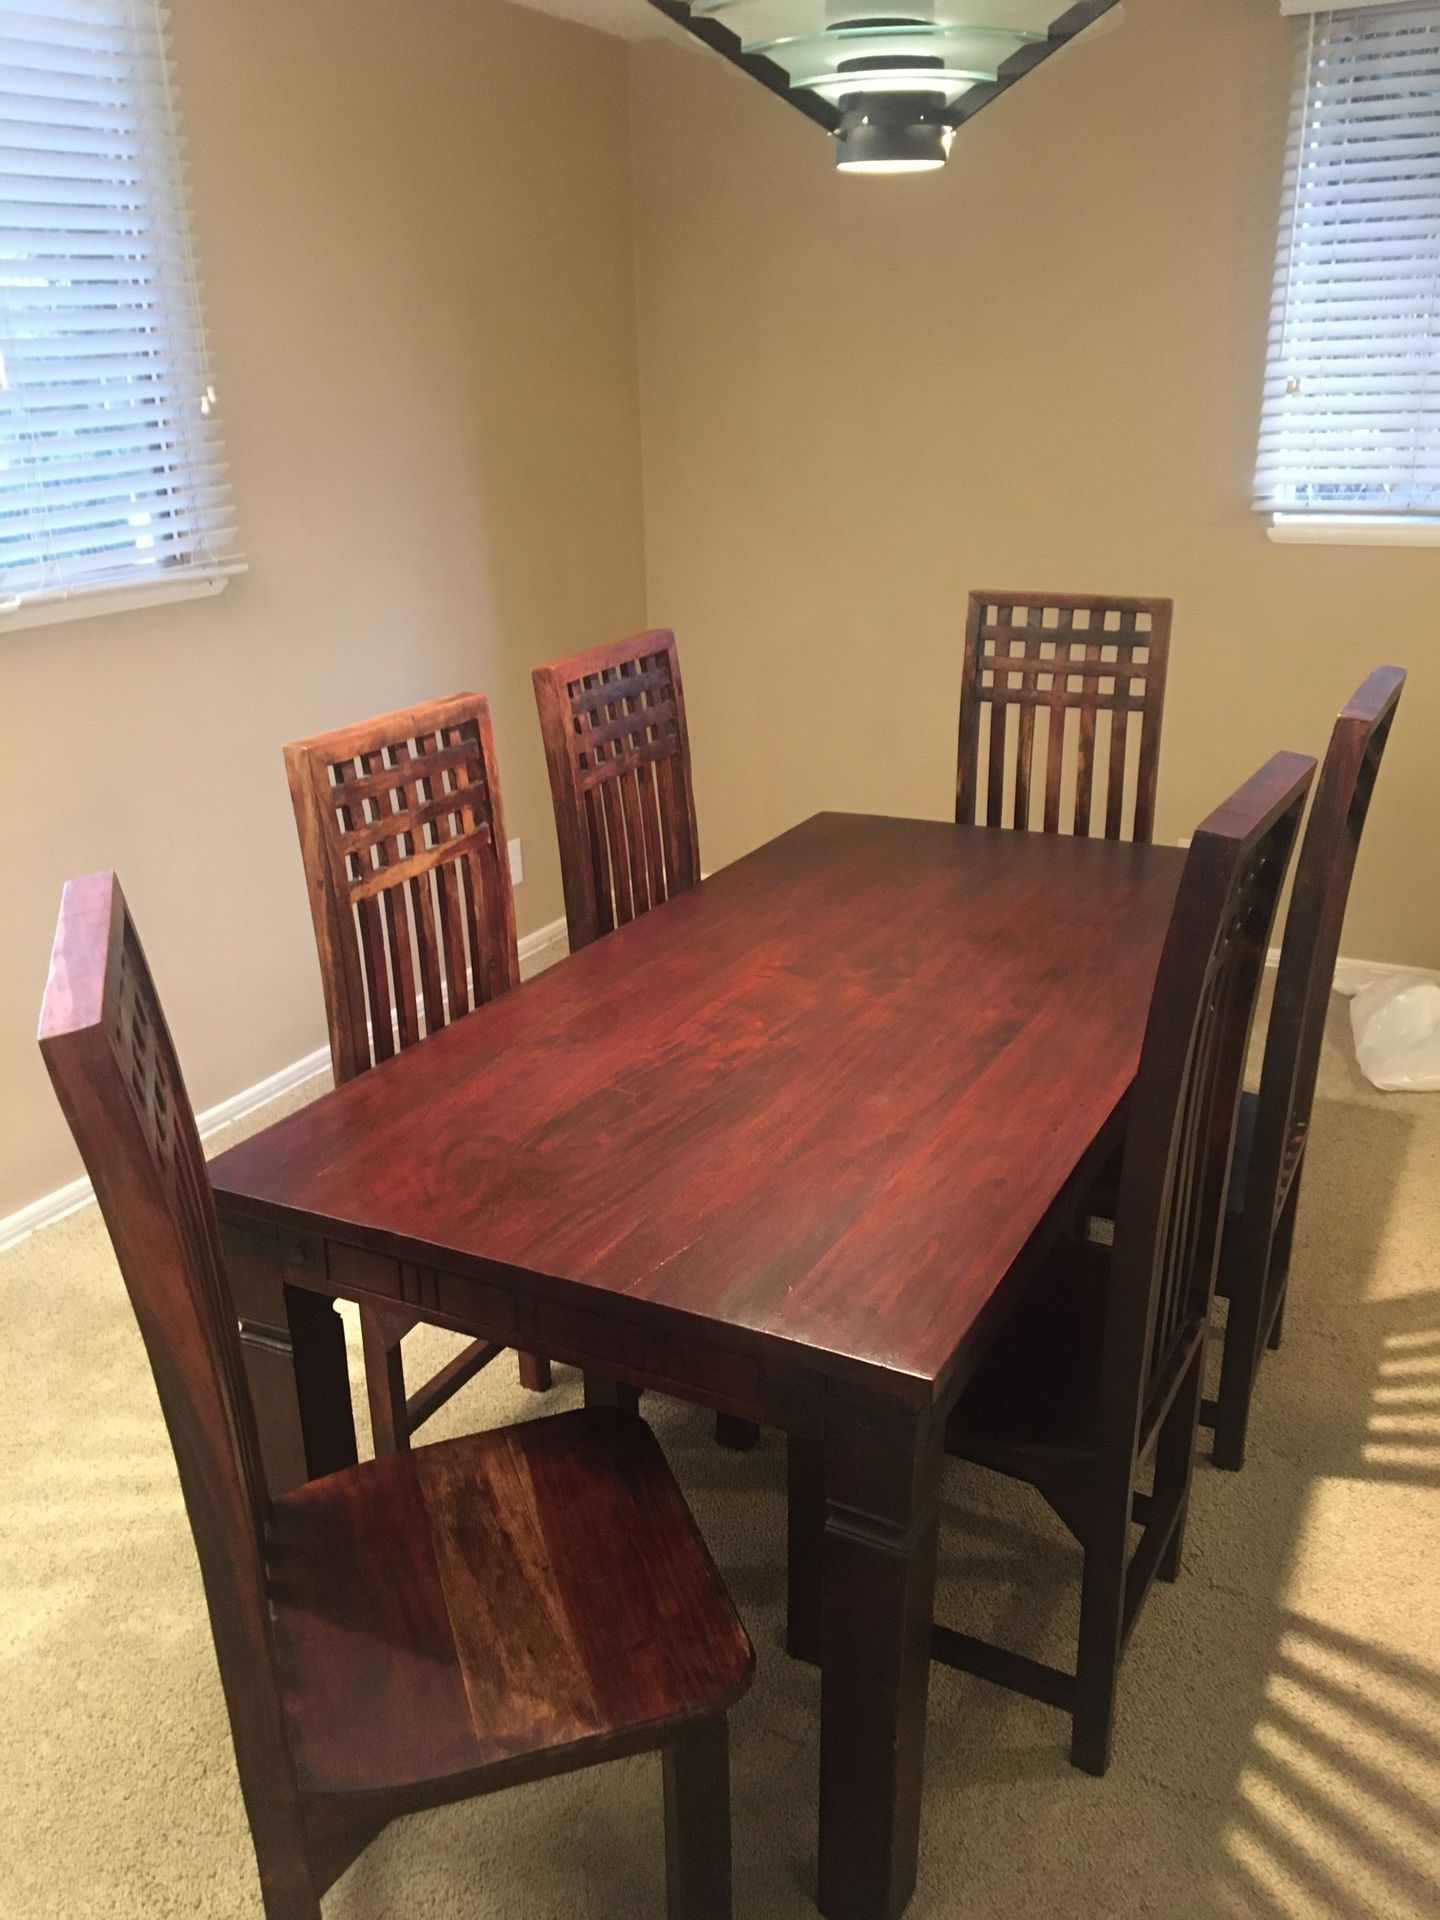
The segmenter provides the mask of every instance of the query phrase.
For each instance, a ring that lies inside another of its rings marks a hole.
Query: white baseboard
[[[0,1219],[0,1255],[30,1236],[34,1231],[59,1221],[88,1203],[93,1197],[90,1180],[81,1178]]]
[[[1431,982],[1440,984],[1440,969],[1347,958],[1342,955],[1337,962],[1334,982],[1335,992],[1352,997],[1363,988],[1381,979],[1395,978],[1408,982]]]
[[[1393,978],[1414,982],[1426,981],[1440,984],[1440,969],[1347,957],[1342,955],[1337,960],[1333,982],[1334,992],[1349,998],[1379,980]],[[1278,947],[1268,950],[1266,965],[1272,970],[1278,968],[1280,953]]]
[[[518,943],[518,949],[522,978],[527,980],[554,963],[568,951],[568,936],[566,922],[562,917],[521,938]]]
[[[328,1045],[310,1053],[250,1087],[195,1116],[202,1141],[249,1116],[301,1084],[330,1069],[330,1055]],[[81,1178],[0,1219],[0,1254],[38,1230],[59,1220],[91,1202],[93,1195],[89,1178]]]
[[[248,1117],[295,1088],[331,1069],[329,1047],[324,1045],[268,1077],[195,1116],[202,1141]],[[94,1198],[89,1178],[79,1178],[0,1219],[0,1253],[5,1252],[37,1230],[54,1223],[85,1206]],[[518,941],[522,978],[529,979],[563,956],[568,946],[566,924],[562,918],[536,930]]]

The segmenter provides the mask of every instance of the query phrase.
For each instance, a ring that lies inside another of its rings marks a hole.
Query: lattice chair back
[[[956,797],[957,823],[1144,841],[1151,839],[1173,602],[1167,600],[979,591],[970,596],[964,655]]]
[[[207,1168],[177,1058],[142,948],[115,875],[106,871],[71,881],[64,890],[38,1036],[49,1074],[91,1180],[143,1336],[176,1460],[200,1564],[252,1830],[298,1841],[298,1795],[275,1663],[261,1548],[269,1504],[235,1312],[224,1271]]]
[[[701,872],[682,679],[673,632],[654,631],[535,669],[533,677],[550,778],[560,847],[570,945],[575,950],[696,884]]]
[[[344,1082],[519,983],[513,894],[488,701],[482,694],[466,693],[289,744],[285,756],[320,959],[336,1080]]]

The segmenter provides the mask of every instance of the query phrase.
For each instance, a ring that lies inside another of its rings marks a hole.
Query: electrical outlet
[[[520,885],[523,881],[524,875],[521,838],[516,837],[508,841],[508,855],[512,885]]]

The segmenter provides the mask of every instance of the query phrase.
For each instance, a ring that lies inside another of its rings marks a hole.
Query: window
[[[1316,10],[1305,0],[1284,0],[1284,11],[1310,13],[1304,30],[1286,173],[1255,503],[1276,515],[1278,537],[1316,537],[1347,523],[1377,538],[1435,537],[1440,515],[1440,0]]]
[[[214,591],[237,566],[224,463],[187,228],[185,189],[172,116],[164,16],[155,0],[6,0],[0,11],[0,628],[186,592]]]

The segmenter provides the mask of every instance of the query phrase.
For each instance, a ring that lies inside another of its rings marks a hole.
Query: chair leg
[[[701,1721],[684,1730],[663,1752],[667,1894],[667,1920],[729,1920],[732,1912],[730,1786],[727,1721],[723,1718]]]
[[[1237,1367],[1231,1389],[1227,1392],[1222,1380],[1222,1389],[1218,1397],[1211,1457],[1214,1465],[1228,1472],[1240,1472],[1245,1463],[1251,1395],[1255,1378],[1253,1368],[1243,1375],[1239,1372],[1237,1356]]]
[[[1157,1578],[1174,1583],[1181,1568],[1204,1381],[1204,1347],[1202,1341],[1188,1377],[1177,1394],[1157,1441],[1154,1489],[1151,1506],[1152,1514],[1161,1520],[1178,1506],[1178,1517],[1156,1571]]]
[[[1128,1546],[1129,1491],[1116,1515],[1106,1515],[1084,1542],[1081,1615],[1072,1724],[1071,1761],[1075,1767],[1099,1777],[1106,1772],[1111,1756],[1114,1708],[1122,1643]]]
[[[1266,1345],[1269,1351],[1278,1351],[1282,1343],[1284,1318],[1289,1285],[1282,1291],[1273,1316],[1267,1336]]]
[[[362,1306],[360,1318],[373,1445],[376,1458],[410,1449],[410,1438],[401,1343],[404,1327],[381,1312]]]
[[[717,1411],[715,1423],[715,1437],[717,1444],[730,1450],[741,1452],[751,1451],[759,1444],[760,1429],[757,1424],[736,1416]]]
[[[536,1392],[547,1392],[552,1385],[551,1361],[546,1357],[520,1351],[518,1355],[519,1378],[523,1387]]]
[[[1272,1295],[1277,1300],[1266,1334],[1267,1349],[1277,1351],[1281,1345],[1300,1188],[1304,1169],[1303,1161],[1294,1174],[1275,1233],[1270,1270]]]
[[[322,1907],[314,1876],[308,1861],[292,1854],[282,1862],[259,1858],[262,1898],[265,1920],[322,1920]]]
[[[1228,1272],[1229,1305],[1225,1328],[1219,1386],[1215,1407],[1212,1461],[1218,1468],[1237,1472],[1243,1467],[1251,1403],[1263,1345],[1263,1323],[1272,1236],[1246,1221]]]
[[[261,1891],[265,1920],[322,1920],[322,1909],[318,1899],[302,1890],[278,1892]]]
[[[1266,1245],[1242,1248],[1238,1269],[1244,1277],[1232,1290],[1216,1415],[1212,1457],[1217,1467],[1236,1472],[1244,1466],[1251,1401],[1263,1351],[1280,1348],[1302,1168],[1295,1176]]]

